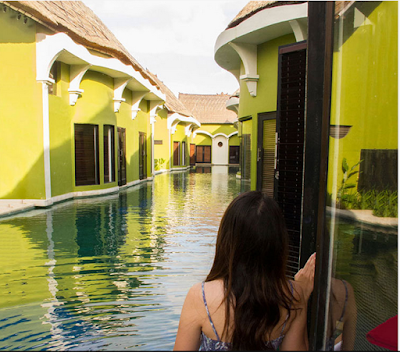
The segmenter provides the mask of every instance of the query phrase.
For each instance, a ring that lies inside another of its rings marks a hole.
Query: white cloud
[[[213,60],[215,42],[218,36],[239,11],[244,7],[247,1],[243,0],[208,0],[204,1],[192,0],[84,0],[85,4],[93,10],[126,48],[142,65],[158,75],[171,90],[175,91],[195,93],[196,87],[203,93],[207,93],[204,80],[211,79],[220,68]],[[225,91],[230,86],[229,92],[237,89],[237,81],[231,74],[226,71],[226,77],[220,72],[218,82],[213,81],[209,83],[210,93]],[[214,88],[220,83],[221,89]]]

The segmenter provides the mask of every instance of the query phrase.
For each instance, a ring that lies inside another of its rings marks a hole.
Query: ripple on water
[[[22,214],[0,222],[0,350],[121,350],[125,349],[146,350],[171,350],[174,342],[182,304],[188,289],[195,283],[204,279],[211,266],[219,222],[228,204],[240,191],[240,183],[235,178],[235,174],[206,174],[185,172],[180,173],[157,175],[152,183],[146,183],[106,197],[77,200],[58,204],[49,209]]]

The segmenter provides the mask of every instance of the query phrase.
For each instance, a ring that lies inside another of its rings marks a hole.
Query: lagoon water
[[[154,180],[109,196],[76,200],[58,204],[49,209],[33,211],[0,220],[0,350],[172,350],[184,298],[191,285],[204,279],[212,263],[218,226],[224,211],[231,200],[248,186],[236,178],[237,168],[214,167],[154,176]]]
[[[249,189],[249,184],[236,179],[237,168],[219,167],[212,166],[184,172],[156,175],[154,180],[108,196],[63,202],[48,209],[31,211],[0,220],[0,350],[140,350],[172,350],[178,325],[181,308],[187,291],[194,283],[204,280],[212,264],[218,227],[224,211],[233,198],[241,192]],[[337,278],[345,279],[353,286],[357,304],[357,332],[355,350],[383,350],[367,342],[365,334],[379,323],[397,314],[397,227],[393,229],[365,228],[359,224],[344,221],[339,223],[335,245]]]

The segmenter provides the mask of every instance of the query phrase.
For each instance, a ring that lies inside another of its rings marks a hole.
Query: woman
[[[240,350],[265,350],[270,349],[289,350],[308,350],[308,342],[306,325],[307,301],[313,289],[315,254],[311,256],[304,268],[297,273],[294,281],[288,281],[285,274],[288,251],[288,237],[283,217],[276,202],[261,192],[253,191],[238,195],[227,208],[221,221],[217,238],[214,262],[205,282],[196,284],[189,290],[182,309],[174,350]]]

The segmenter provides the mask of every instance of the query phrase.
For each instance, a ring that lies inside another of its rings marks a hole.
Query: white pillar
[[[51,196],[51,179],[50,156],[50,139],[49,116],[49,110],[48,87],[55,82],[50,79],[46,80],[41,80],[42,86],[42,94],[43,116],[43,143],[44,165],[45,187],[46,205],[52,205]]]
[[[150,114],[151,133],[151,152],[152,156],[151,161],[151,171],[153,177],[154,175],[154,125],[156,121],[156,112],[158,107],[159,109],[159,105],[156,105],[151,109]]]

